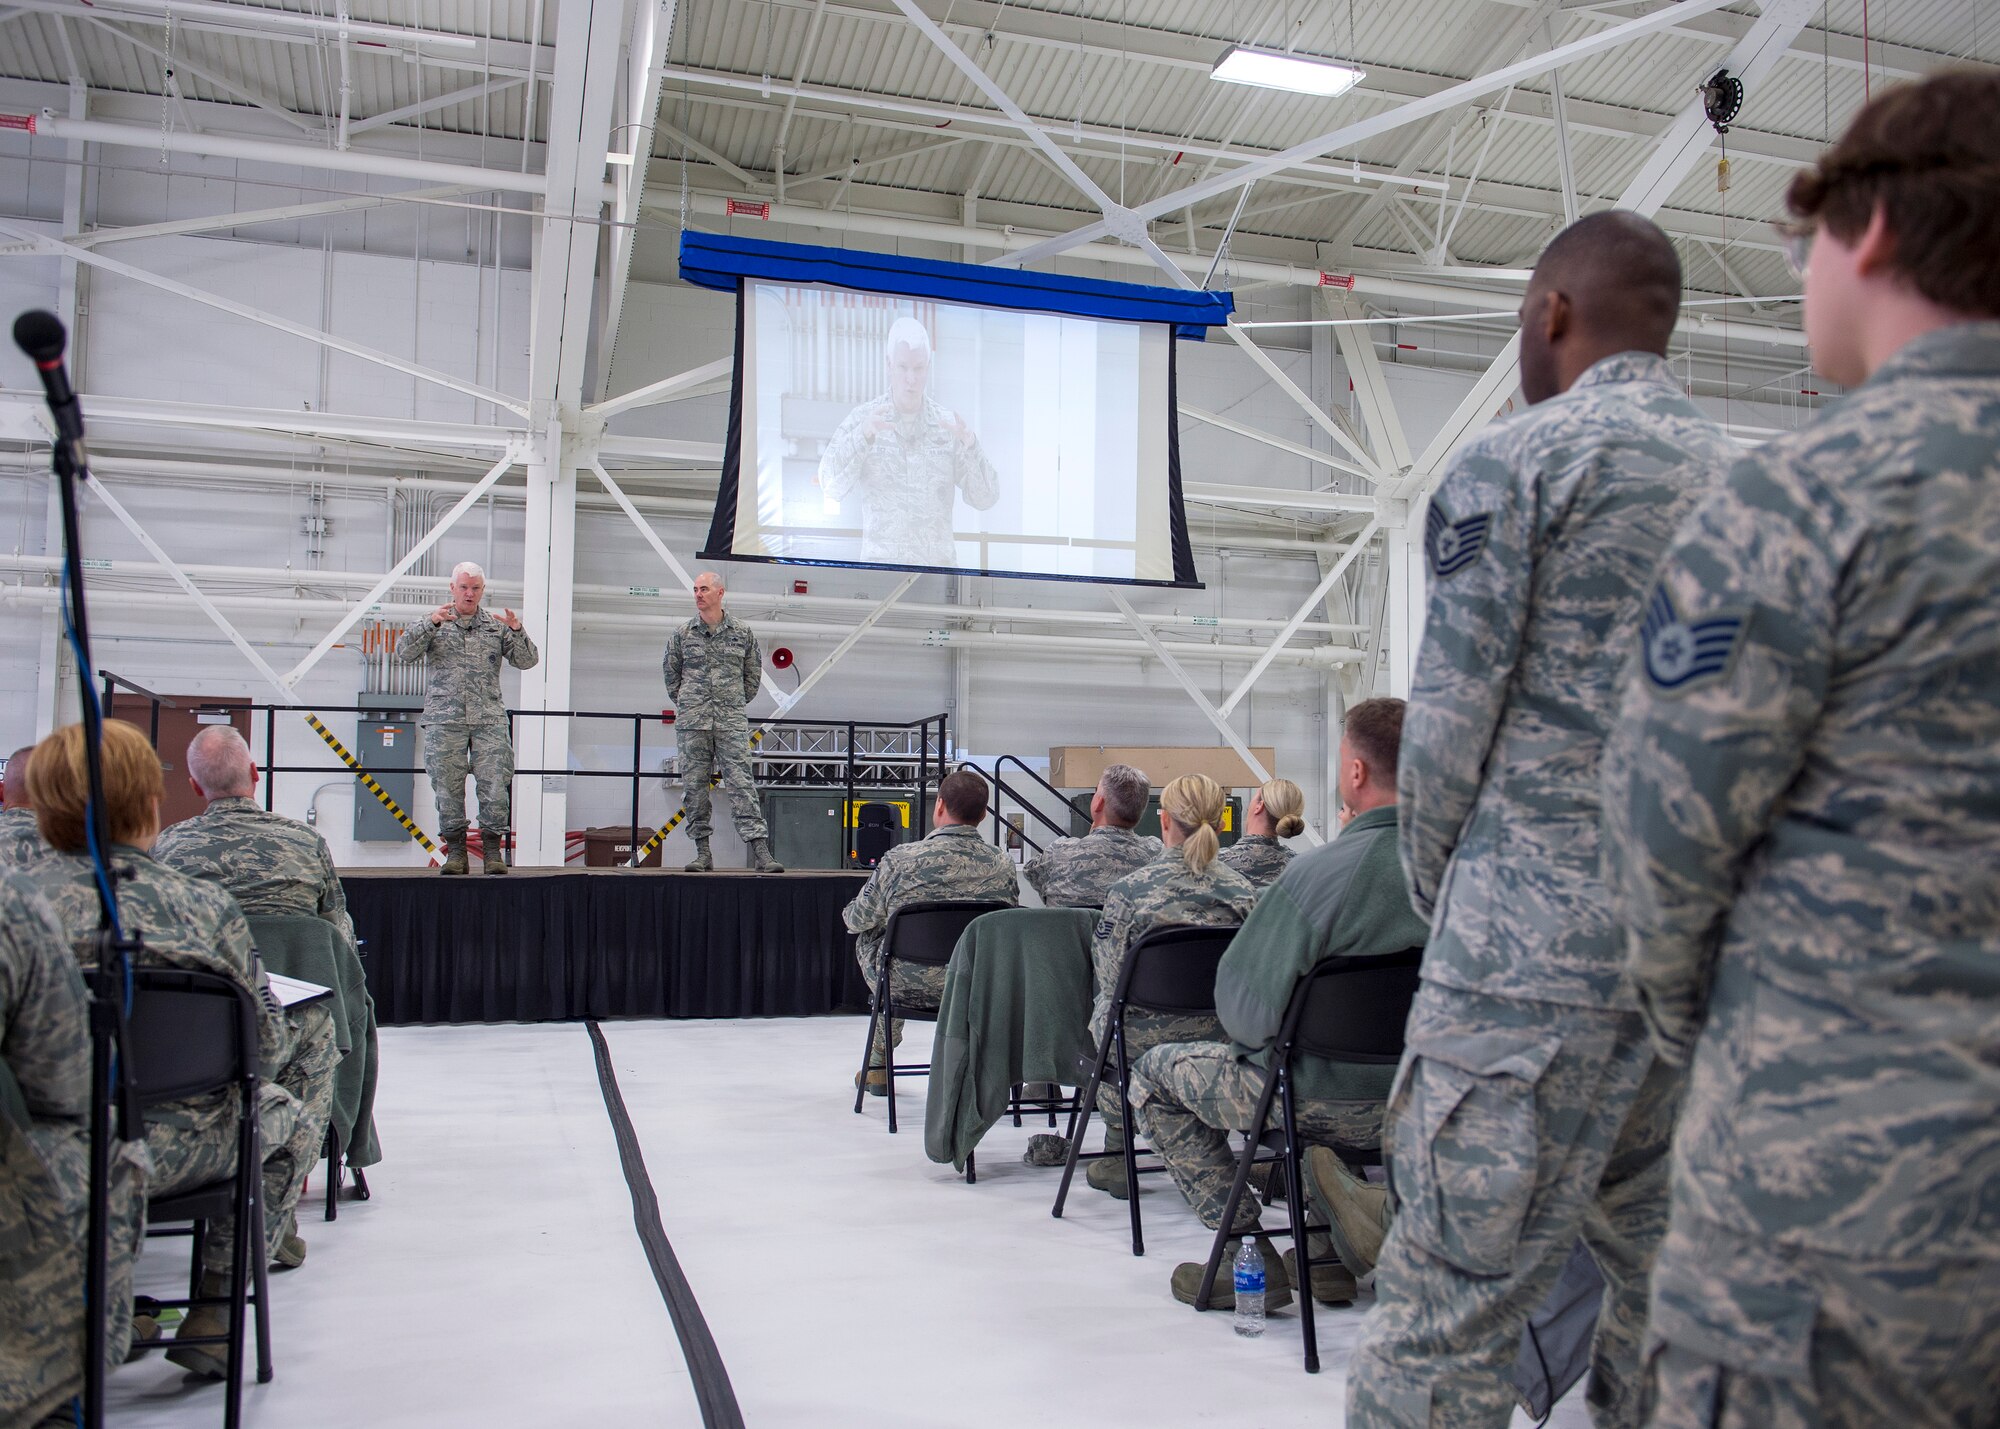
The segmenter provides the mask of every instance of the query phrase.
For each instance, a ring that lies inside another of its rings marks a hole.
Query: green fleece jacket
[[[1300,980],[1326,959],[1380,956],[1424,945],[1429,924],[1413,910],[1399,860],[1397,807],[1390,805],[1357,815],[1334,841],[1293,859],[1277,882],[1266,889],[1220,963],[1216,985],[1218,1012],[1237,1058],[1266,1069],[1290,999]],[[1387,1099],[1395,1066],[1359,1066],[1301,1057],[1294,1073],[1294,1093],[1303,1098],[1354,1101]]]

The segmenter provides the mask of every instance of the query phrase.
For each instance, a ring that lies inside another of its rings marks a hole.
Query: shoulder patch
[[[1454,522],[1434,499],[1428,509],[1425,520],[1424,546],[1430,567],[1434,575],[1441,577],[1452,575],[1477,560],[1483,550],[1492,519],[1492,513],[1479,513]]]
[[[1746,613],[1736,610],[1717,611],[1694,620],[1682,619],[1664,586],[1656,586],[1647,609],[1641,636],[1646,675],[1656,689],[1673,694],[1724,674],[1732,662],[1746,623]]]

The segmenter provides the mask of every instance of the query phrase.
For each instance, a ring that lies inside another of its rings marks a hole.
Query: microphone
[[[81,465],[84,432],[82,412],[62,361],[68,334],[59,318],[43,309],[21,313],[14,324],[13,333],[16,344],[34,362],[43,382],[47,401],[61,441],[77,449],[76,458]]]

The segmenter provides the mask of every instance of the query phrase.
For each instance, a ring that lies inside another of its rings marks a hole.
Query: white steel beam
[[[584,410],[587,417],[604,420],[628,410],[670,401],[732,373],[734,361],[732,357],[719,359],[591,405]]]
[[[409,448],[429,456],[441,447],[483,453],[510,449],[525,437],[522,429],[313,412],[231,407],[87,394],[80,397],[94,428],[117,426],[204,428],[293,434],[379,443],[390,448]],[[40,411],[44,404],[39,394],[0,391],[0,411]]]
[[[85,17],[125,12],[130,18],[145,20],[160,16],[182,19],[215,20],[252,29],[286,30],[320,36],[336,35],[344,28],[355,37],[385,43],[396,42],[431,48],[475,48],[479,42],[473,35],[421,30],[373,22],[355,22],[250,4],[221,3],[217,0],[79,0],[75,6],[41,0],[23,0],[24,8]]]
[[[1367,514],[1375,514],[1380,504],[1374,495],[1321,491],[1304,491],[1270,487],[1214,483],[1183,483],[1184,499],[1206,505]]]
[[[1314,448],[1282,438],[1222,415],[1182,403],[1177,406],[1180,415],[1291,454],[1335,470],[1366,478],[1370,472],[1353,463],[1341,460]],[[1351,509],[1372,510],[1372,501],[1366,498],[1357,498],[1364,503]]]
[[[1393,109],[1341,127],[1133,208],[1130,213],[1142,225],[1150,220],[1343,147],[1351,146],[1484,95],[1502,90],[1564,65],[1669,27],[1680,20],[1722,8],[1730,0],[1679,0],[1660,10],[1407,103]],[[1006,261],[1023,264],[1054,256],[1100,236],[1130,237],[1127,232],[1115,232],[1108,217],[1009,255]],[[910,7],[913,0],[896,0],[900,8]]]
[[[350,137],[376,129],[393,125],[442,109],[505,92],[526,83],[525,77],[496,77],[496,78],[424,99],[373,115],[351,120],[347,130]]]
[[[75,260],[336,350],[401,372],[416,379],[462,392],[525,416],[529,408],[521,402],[492,389],[282,317],[47,236],[6,220],[0,220],[0,230],[39,248],[42,252]]]
[[[346,614],[334,627],[282,680],[285,685],[294,690],[310,671],[373,606],[454,526],[519,459],[519,452],[511,449],[476,483],[457,502],[422,539],[415,543],[397,564],[349,608]]]
[[[248,227],[364,210],[402,202],[418,202],[459,197],[476,191],[462,184],[380,194],[358,194],[351,197],[216,214],[123,227],[69,232],[61,240],[82,248],[95,248],[113,243]]]
[[[177,71],[183,71],[226,93],[234,95],[303,133],[319,137],[323,126],[288,109],[273,99],[243,84],[189,60],[185,54],[171,56],[164,50],[107,21],[86,13],[82,17],[91,25],[146,53],[150,54]],[[55,21],[59,27],[65,23],[59,15]]]
[[[1325,572],[1320,582],[1279,631],[1232,692],[1217,708],[1218,715],[1226,719],[1253,688],[1256,682],[1320,602],[1324,600],[1347,569],[1367,548],[1382,524],[1376,516],[1357,534],[1348,548]]]
[[[1348,377],[1352,383],[1363,421],[1382,469],[1399,473],[1409,468],[1412,458],[1403,424],[1395,408],[1372,336],[1361,325],[1342,325],[1333,329]],[[1338,310],[1351,319],[1359,317],[1358,307],[1350,300],[1343,300]]]
[[[161,568],[167,572],[197,606],[278,693],[283,703],[296,703],[295,691],[250,644],[227,618],[99,480],[91,483],[95,496],[133,536]]]
[[[633,161],[614,170],[609,262],[600,296],[599,348],[602,354],[598,390],[601,394],[611,379],[626,296],[659,114],[663,72],[676,14],[676,0],[638,0],[633,17],[633,31],[627,54],[620,120],[612,135],[612,148],[631,154]]]
[[[788,714],[810,691],[896,604],[917,581],[917,574],[907,576],[880,602],[867,613],[834,649],[826,655],[792,692],[781,696],[772,718],[780,718]]]

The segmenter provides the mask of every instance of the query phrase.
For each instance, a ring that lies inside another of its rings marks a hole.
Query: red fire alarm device
[[[794,655],[787,647],[777,647],[771,653],[769,658],[772,665],[779,670],[790,668],[794,662]]]
[[[795,579],[792,584],[792,594],[802,596],[808,594],[808,581],[801,579]]]
[[[661,718],[662,725],[671,725],[675,723],[676,717],[676,711],[669,709],[662,711]]]

